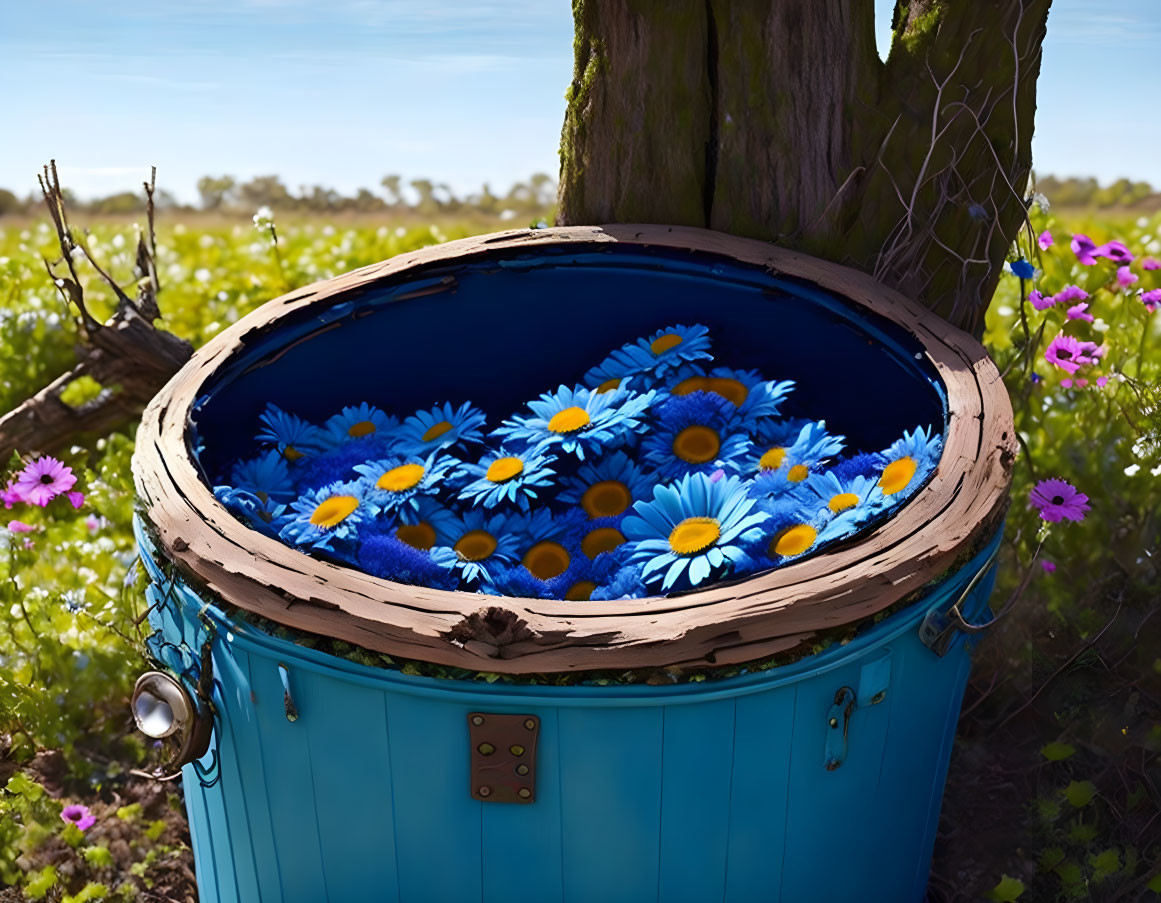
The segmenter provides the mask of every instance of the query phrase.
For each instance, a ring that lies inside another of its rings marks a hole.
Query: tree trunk
[[[695,225],[768,240],[863,269],[978,336],[1009,246],[1025,220],[1036,81],[1050,0],[902,0],[896,5],[891,53],[885,64],[875,50],[873,0],[677,0],[662,4],[631,0],[574,0],[576,61],[562,137],[559,223],[650,222]]]

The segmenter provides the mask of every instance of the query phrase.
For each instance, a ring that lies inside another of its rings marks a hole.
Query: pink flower
[[[1039,482],[1030,492],[1030,505],[1038,509],[1042,519],[1049,522],[1058,522],[1064,519],[1082,521],[1088,508],[1088,497],[1063,480],[1057,479],[1047,479]]]
[[[1094,316],[1086,311],[1089,306],[1087,302],[1081,302],[1069,308],[1066,313],[1068,319],[1073,320],[1078,319],[1082,319],[1088,322],[1094,322]]]
[[[1161,261],[1159,261],[1155,258],[1151,257],[1147,257],[1142,260],[1142,268],[1149,271],[1161,269]]]
[[[1065,378],[1060,380],[1060,385],[1064,388],[1072,388],[1074,384],[1072,378]]]
[[[66,494],[69,502],[74,509],[79,509],[84,503],[85,496],[82,492],[76,491],[71,491]]]
[[[1038,236],[1038,245],[1042,250],[1046,250],[1054,244],[1054,240],[1052,234],[1047,229]]]
[[[1070,244],[1071,249],[1074,253],[1081,264],[1086,265],[1093,265],[1096,261],[1093,253],[1098,248],[1093,241],[1087,236],[1081,233],[1073,234]]]
[[[1076,338],[1060,332],[1051,342],[1045,352],[1045,359],[1050,363],[1063,369],[1071,375],[1075,373],[1081,365],[1093,363],[1104,352],[1095,343],[1078,341]]]
[[[15,488],[29,503],[42,507],[46,506],[56,496],[71,489],[77,480],[71,469],[55,458],[49,457],[42,457],[30,463],[17,475]]]
[[[1047,573],[1051,573],[1055,572],[1057,568],[1056,564],[1048,560],[1042,560],[1040,563],[1043,570]]]
[[[1126,265],[1118,268],[1116,276],[1117,283],[1123,288],[1127,288],[1138,281],[1139,277],[1131,271],[1129,267]]]
[[[96,822],[96,817],[94,817],[88,807],[80,804],[75,804],[64,807],[61,813],[62,820],[66,822],[74,825],[82,832],[93,826]]]
[[[1107,384],[1108,380],[1108,376],[1099,376],[1096,381],[1096,385],[1103,388]]]
[[[101,521],[96,515],[90,514],[85,519],[84,524],[90,532],[94,532],[101,527]]]
[[[1057,303],[1066,303],[1072,301],[1086,301],[1089,297],[1088,293],[1083,289],[1076,285],[1067,285],[1058,292],[1055,297]]]
[[[1157,288],[1142,293],[1138,296],[1148,311],[1152,312],[1156,310],[1158,306],[1161,306],[1161,288]]]
[[[24,497],[16,488],[11,480],[4,489],[0,490],[0,501],[6,509],[10,509],[16,504],[21,504],[27,502]]]
[[[1120,264],[1127,264],[1132,262],[1136,258],[1123,242],[1113,240],[1097,248],[1092,252],[1094,256],[1101,256]]]
[[[15,519],[8,522],[7,529],[14,533],[28,533],[33,531],[36,527]]]
[[[1029,293],[1029,300],[1034,308],[1039,311],[1047,310],[1055,305],[1057,299],[1052,296],[1045,296],[1039,290],[1034,290]]]

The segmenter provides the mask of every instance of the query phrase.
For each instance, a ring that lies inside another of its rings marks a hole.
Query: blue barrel
[[[967,337],[939,338],[939,324],[916,313],[892,323],[891,302],[869,309],[870,279],[836,267],[820,289],[808,259],[740,239],[642,226],[607,232],[516,233],[474,242],[459,261],[455,247],[294,293],[209,343],[151,406],[139,431],[135,471],[142,502],[136,535],[150,582],[151,651],[158,664],[208,703],[209,749],[182,771],[202,903],[504,903],[919,902],[924,894],[952,743],[969,667],[973,627],[987,622],[1014,432],[995,368]],[[468,624],[481,596],[402,587],[310,558],[239,526],[214,500],[203,478],[239,452],[246,422],[269,400],[309,415],[351,398],[385,360],[425,379],[408,384],[414,406],[463,395],[456,387],[475,386],[498,411],[601,351],[615,322],[642,333],[660,318],[706,321],[744,364],[799,381],[804,410],[834,412],[828,424],[862,447],[878,447],[915,422],[944,423],[949,449],[934,479],[901,512],[856,541],[738,585],[682,597],[614,603],[487,599],[508,612],[532,640],[464,639],[448,625]],[[407,659],[512,674],[516,682],[436,678],[365,665],[294,642],[271,622]],[[612,685],[584,679],[588,670],[656,666],[665,655],[683,674],[677,683]],[[504,348],[495,310],[529,333],[569,339]],[[430,344],[415,340],[437,324],[447,366],[423,369]],[[519,682],[521,674],[567,670],[578,675],[567,687]],[[343,361],[324,381],[308,373],[311,360]],[[488,381],[478,383],[476,346],[490,348]],[[582,306],[585,318],[533,313]]]

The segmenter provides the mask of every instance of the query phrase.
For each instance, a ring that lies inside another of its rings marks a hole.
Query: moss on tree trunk
[[[1050,0],[900,0],[894,13],[892,50],[885,64],[875,50],[873,0],[669,0],[574,0],[576,60],[561,143],[560,223],[649,222],[697,225],[777,242],[868,271],[977,335],[1009,246],[1024,219],[1036,86]]]

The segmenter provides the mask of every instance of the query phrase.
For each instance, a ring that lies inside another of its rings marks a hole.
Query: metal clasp
[[[488,802],[535,803],[536,750],[540,721],[535,715],[502,714],[473,712],[468,714],[470,770],[470,792],[473,799]]]
[[[824,763],[827,771],[834,771],[844,763],[847,753],[847,744],[850,719],[856,707],[856,695],[850,687],[842,687],[835,695],[835,700],[828,713],[826,742]]]
[[[943,657],[947,652],[957,632],[979,633],[990,628],[1010,610],[1010,605],[984,623],[976,624],[968,622],[962,614],[961,607],[994,563],[999,551],[998,543],[948,610],[942,612],[934,608],[927,613],[919,627],[919,638],[938,656]]]

